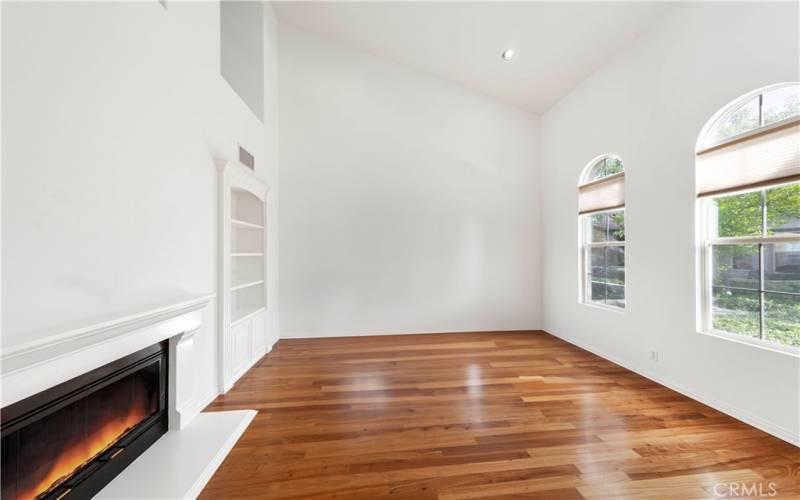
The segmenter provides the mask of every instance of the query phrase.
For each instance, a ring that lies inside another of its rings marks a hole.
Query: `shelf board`
[[[263,251],[258,253],[231,253],[231,257],[253,257],[262,256],[264,255]]]
[[[260,229],[264,230],[264,226],[242,220],[232,218],[230,223],[234,226],[249,228]]]
[[[234,286],[231,287],[231,292],[246,288],[258,285],[264,283],[264,280],[259,280],[257,281],[249,282]]]
[[[234,311],[232,317],[231,328],[242,322],[250,318],[263,311],[265,311],[266,307],[262,305],[256,309],[245,313],[239,312],[238,314]]]

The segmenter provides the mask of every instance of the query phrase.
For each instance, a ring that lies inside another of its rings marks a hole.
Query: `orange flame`
[[[23,499],[34,499],[48,493],[79,470],[83,466],[91,461],[98,455],[112,447],[123,436],[150,415],[146,406],[146,398],[136,398],[137,403],[127,413],[102,424],[103,425],[84,440],[64,449],[58,456],[54,458],[49,469],[35,485],[26,491],[21,491],[18,498]]]

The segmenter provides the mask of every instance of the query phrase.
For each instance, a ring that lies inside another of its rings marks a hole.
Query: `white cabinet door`
[[[252,317],[252,359],[254,360],[260,357],[265,353],[266,347],[266,339],[265,335],[266,325],[266,312],[262,312]]]
[[[251,321],[244,321],[235,326],[231,329],[233,344],[233,373],[236,374],[247,365],[251,357]]]

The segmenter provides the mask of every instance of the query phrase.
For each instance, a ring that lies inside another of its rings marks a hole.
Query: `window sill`
[[[601,310],[619,313],[625,313],[627,309],[614,306],[606,305],[583,301],[579,301],[579,304],[582,305]]]
[[[699,334],[734,342],[757,348],[795,357],[800,357],[800,347],[791,346],[773,343],[759,339],[717,330],[712,330],[708,331],[698,330]]]

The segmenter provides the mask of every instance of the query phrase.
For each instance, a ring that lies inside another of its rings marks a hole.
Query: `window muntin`
[[[755,132],[760,129],[770,127],[787,120],[800,116],[800,86],[796,83],[787,83],[772,86],[755,92],[742,97],[717,116],[703,134],[698,149],[703,149],[718,145]]]
[[[704,263],[709,270],[704,288],[706,306],[704,323],[706,330],[737,335],[784,346],[800,346],[800,240],[798,228],[800,224],[800,182],[795,182],[744,193],[702,199],[707,215],[706,227],[707,239],[704,248]]]
[[[583,300],[586,303],[625,309],[625,214],[624,209],[588,214],[581,216],[581,223],[584,243],[583,252],[583,267],[584,271]]]
[[[613,175],[618,174],[624,171],[623,164],[620,158],[613,156],[606,156],[596,162],[585,177],[584,182],[589,182],[601,179]]]

